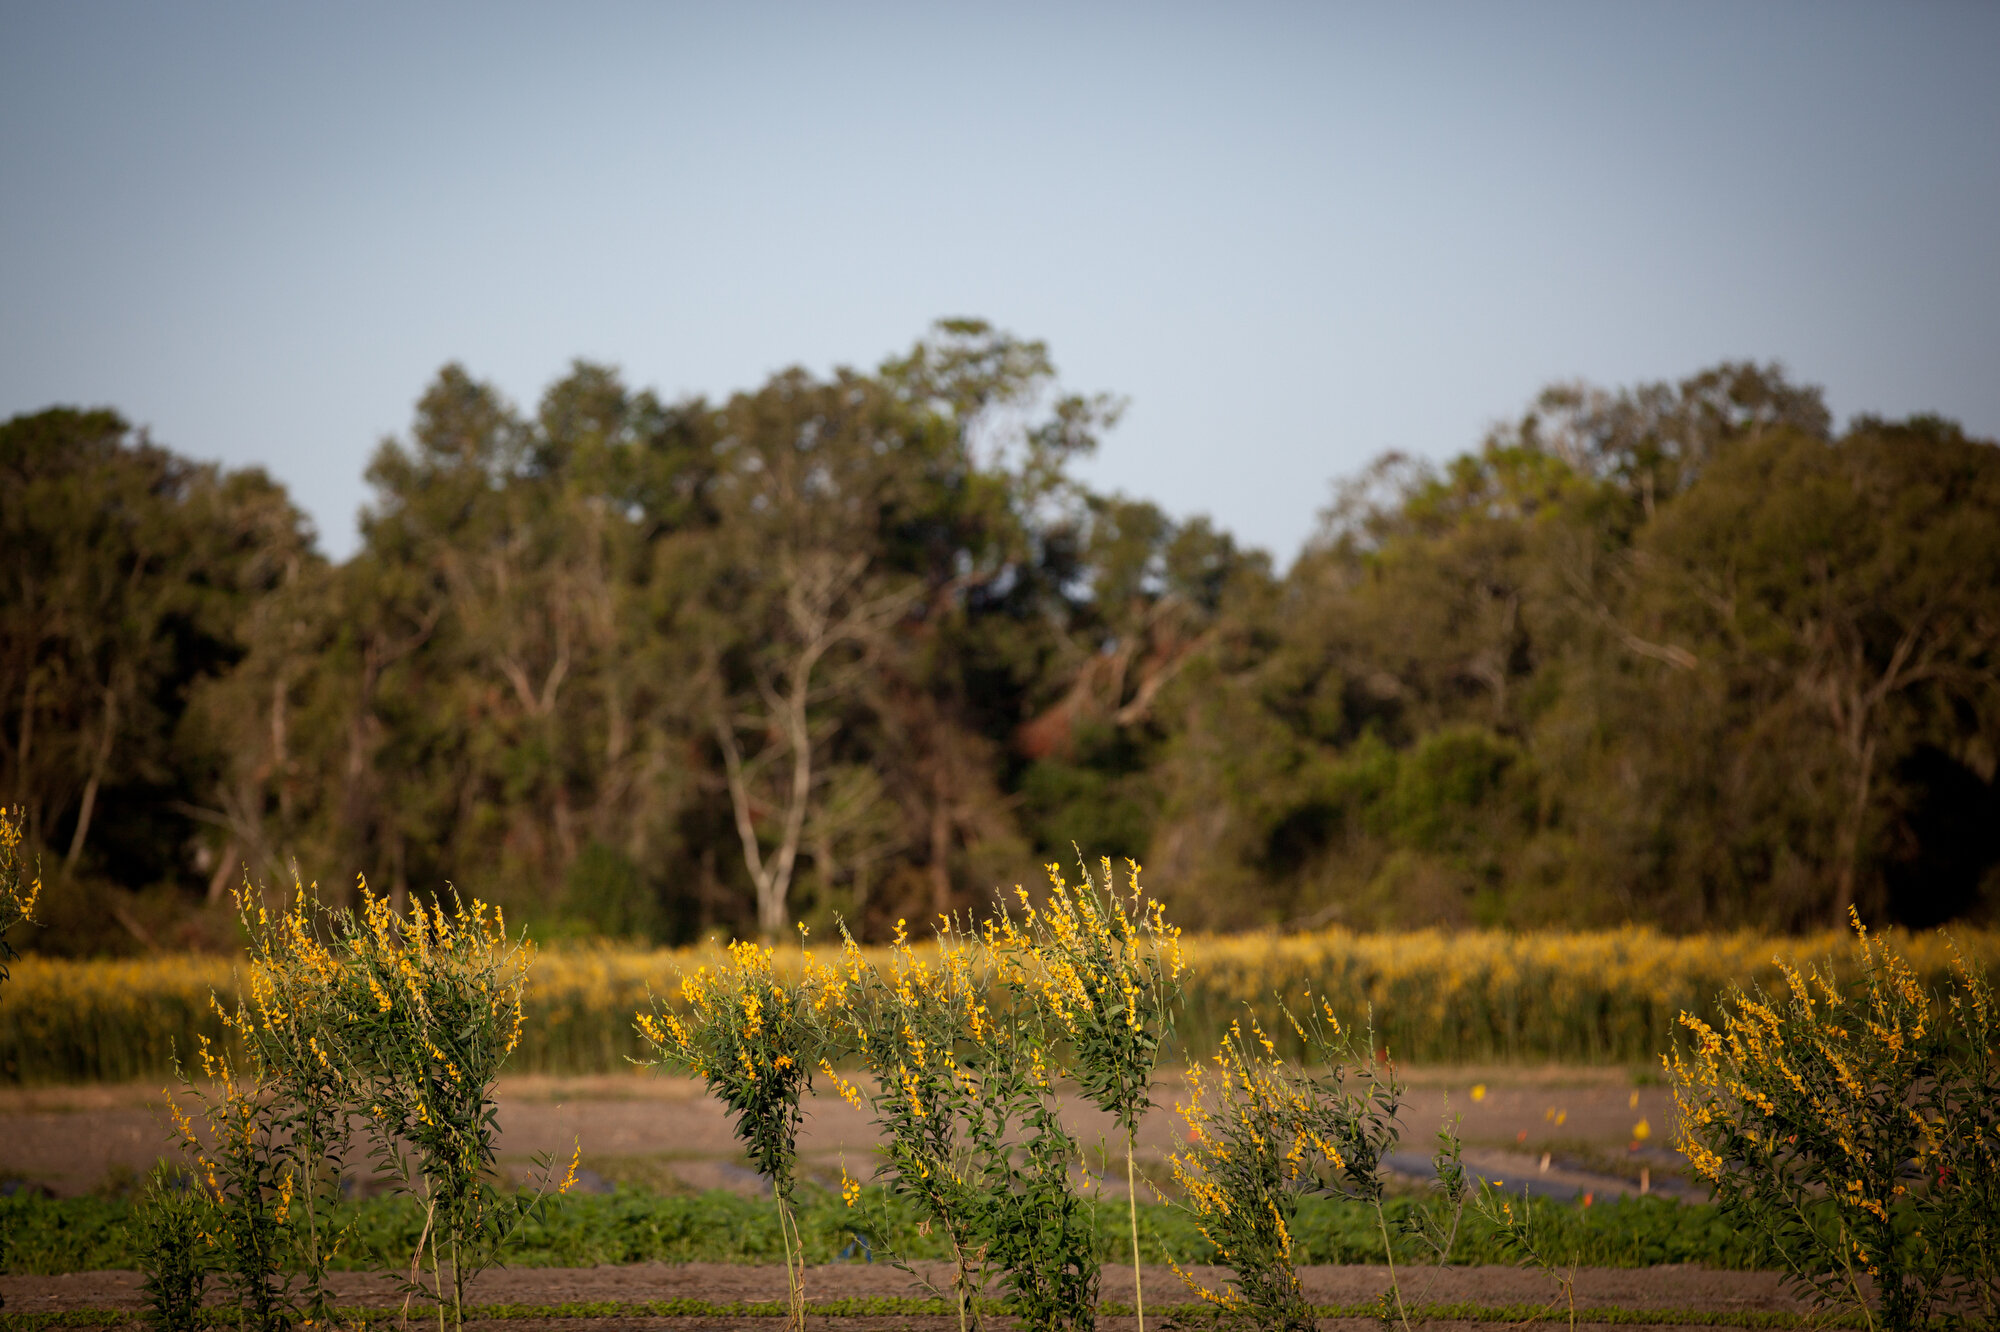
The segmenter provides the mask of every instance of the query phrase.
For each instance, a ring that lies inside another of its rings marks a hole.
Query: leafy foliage
[[[35,908],[43,887],[39,873],[31,877],[21,855],[22,828],[20,812],[0,806],[0,982],[9,979],[8,966],[18,955],[9,937],[17,926],[33,922]]]
[[[1991,1320],[2000,1294],[2000,1022],[1985,971],[1961,961],[1947,994],[1926,994],[1908,963],[1855,922],[1859,977],[1845,984],[1827,968],[1785,969],[1786,995],[1736,990],[1717,1026],[1685,1016],[1693,1044],[1664,1058],[1680,1108],[1681,1148],[1730,1218],[1759,1235],[1799,1285],[1860,1311],[1894,1329],[1922,1326],[1933,1314],[1966,1304]]]
[[[144,1195],[133,1209],[129,1229],[136,1266],[145,1274],[141,1289],[146,1301],[147,1319],[156,1332],[192,1332],[202,1324],[203,1296],[213,1260],[205,1250],[213,1220],[207,1195],[164,1166],[154,1172]]]
[[[985,936],[941,916],[935,962],[918,955],[900,928],[883,966],[870,967],[850,935],[845,945],[839,1032],[843,1045],[873,1077],[874,1091],[865,1098],[883,1135],[878,1176],[945,1238],[957,1272],[952,1296],[963,1324],[989,1273],[998,1270],[1021,1317],[1033,1328],[1087,1328],[1094,1325],[1099,1266],[1090,1213],[1071,1173],[1080,1160],[1079,1144],[1061,1121],[1052,1082],[1057,1070],[1046,1016],[1017,992],[1005,1000],[994,988],[996,962]],[[843,1197],[852,1206],[865,1197],[858,1185],[843,1177]],[[855,1105],[865,1100],[858,1087],[842,1078],[836,1086]],[[908,1257],[891,1246],[888,1256],[905,1265]]]
[[[224,893],[246,873],[278,883],[295,863],[349,866],[403,903],[414,885],[476,880],[537,931],[689,943],[714,931],[774,939],[798,919],[879,942],[898,920],[984,907],[1009,866],[1088,842],[1150,864],[1188,927],[1597,926],[1641,920],[1674,929],[1838,929],[1851,905],[1872,925],[1990,916],[2000,887],[2000,450],[1932,417],[1833,425],[1819,391],[1741,362],[1617,392],[1558,385],[1466,453],[1435,467],[1392,456],[1340,488],[1315,537],[1285,572],[1206,522],[1082,486],[1074,467],[1118,417],[1115,401],[1065,393],[1044,344],[952,319],[871,370],[787,371],[726,398],[669,403],[578,363],[526,408],[452,364],[421,395],[409,430],[375,454],[361,550],[337,568],[315,557],[302,517],[268,477],[189,463],[106,412],[58,408],[0,425],[0,540],[14,555],[0,584],[0,769],[63,920],[36,948],[125,953],[234,942]]]
[[[706,965],[682,977],[680,992],[686,1016],[665,1009],[638,1013],[636,1025],[660,1064],[703,1078],[711,1094],[723,1103],[754,1167],[771,1183],[784,1230],[785,1261],[794,1328],[803,1326],[803,1254],[791,1215],[802,1097],[810,1090],[814,1066],[822,1062],[828,1046],[826,1021],[821,1017],[831,997],[832,974],[804,951],[800,977],[794,981],[776,972],[771,946],[741,941],[730,946],[712,974]]]

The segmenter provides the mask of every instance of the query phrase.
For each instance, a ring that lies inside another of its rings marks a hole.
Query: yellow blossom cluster
[[[1948,1279],[1924,1265],[1944,1262],[1960,1238],[1954,1218],[1971,1214],[1953,1200],[1965,1189],[1980,1197],[2000,1165],[2000,1134],[1988,1131],[2000,1036],[1983,967],[1943,940],[1953,966],[1946,984],[1933,991],[1905,953],[1865,929],[1855,915],[1846,972],[1776,961],[1780,990],[1733,988],[1714,1020],[1684,1012],[1685,1040],[1661,1060],[1672,1082],[1678,1115],[1677,1147],[1736,1219],[1764,1230],[1802,1279],[1834,1297],[1863,1302],[1864,1278],[1914,1310]],[[1935,1223],[1943,1228],[1912,1241],[1905,1231]],[[1822,1223],[1806,1221],[1828,1202]]]
[[[1287,1220],[1301,1187],[1322,1164],[1337,1170],[1345,1164],[1339,1150],[1318,1131],[1312,1084],[1291,1064],[1276,1054],[1274,1043],[1252,1019],[1248,1034],[1235,1022],[1210,1064],[1193,1063],[1186,1072],[1184,1095],[1174,1106],[1182,1121],[1181,1145],[1168,1156],[1181,1201],[1222,1262],[1234,1270],[1235,1280],[1213,1288],[1177,1265],[1173,1268],[1197,1299],[1237,1316],[1253,1308],[1300,1320],[1306,1309],[1293,1258],[1293,1237]]]
[[[1682,1011],[1714,1024],[1718,993],[1784,983],[1774,955],[1823,957],[1843,949],[1838,933],[1781,938],[1755,934],[1672,936],[1631,928],[1589,932],[1325,932],[1180,939],[1182,1002],[1177,1030],[1190,1048],[1213,1048],[1246,1004],[1278,1035],[1280,1048],[1298,1054],[1270,997],[1310,986],[1348,1014],[1372,1011],[1382,1044],[1408,1063],[1552,1059],[1578,1063],[1648,1061],[1672,1043]],[[81,960],[31,955],[13,964],[7,1004],[0,1005],[0,1058],[22,1082],[123,1081],[166,1073],[170,1048],[193,1049],[197,1033],[226,1037],[208,1002],[213,991],[231,1007],[249,979],[235,959],[207,954]],[[567,946],[541,952],[510,1067],[525,1072],[612,1072],[649,1047],[631,1021],[650,993],[663,996],[662,1011],[686,1011],[673,991],[674,978],[706,960],[710,952]],[[1952,952],[1936,934],[1897,935],[1893,943],[1926,989],[1941,989],[1951,978]],[[1991,966],[2000,960],[2000,930],[1966,930],[1956,936],[1968,960]],[[778,977],[798,977],[799,954],[781,949],[772,964]],[[888,961],[889,947],[863,947],[860,954],[871,967]],[[1854,975],[1854,958],[1843,954],[1834,964],[1842,979]],[[387,1014],[387,986],[368,999]],[[914,944],[920,957],[936,952],[935,942]]]
[[[43,886],[38,873],[31,876],[19,853],[23,835],[20,811],[0,806],[0,980],[7,976],[5,963],[11,952],[4,937],[14,926],[31,920]]]

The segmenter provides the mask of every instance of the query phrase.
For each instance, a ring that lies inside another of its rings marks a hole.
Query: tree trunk
[[[31,670],[28,675],[21,708],[20,736],[14,802],[17,808],[25,807],[28,789],[28,778],[35,711],[35,694],[39,681],[36,672]]]
[[[949,914],[951,883],[948,861],[949,851],[950,820],[942,769],[934,784],[929,833],[929,874],[932,895],[931,908],[934,917]]]
[[[72,874],[86,842],[98,793],[115,736],[117,697],[113,689],[107,686],[104,692],[105,704],[104,729],[84,791],[72,840],[64,860],[64,873],[66,877]]]
[[[236,843],[233,839],[228,841],[207,887],[205,901],[211,906],[221,901],[231,875],[239,862]]]
[[[1861,743],[1859,753],[1855,758],[1854,788],[1851,806],[1839,839],[1837,884],[1832,925],[1837,929],[1844,928],[1856,904],[1856,882],[1861,833],[1872,791],[1872,772],[1875,744],[1872,736]]]

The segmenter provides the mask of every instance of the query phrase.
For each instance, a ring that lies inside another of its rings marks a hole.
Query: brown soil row
[[[584,1269],[517,1269],[486,1272],[473,1285],[470,1300],[482,1304],[551,1305],[574,1302],[634,1303],[685,1298],[720,1303],[784,1300],[785,1284],[782,1268],[702,1264],[642,1264]],[[1782,1287],[1776,1274],[1717,1271],[1693,1266],[1666,1266],[1647,1269],[1581,1269],[1577,1274],[1577,1305],[1631,1309],[1692,1309],[1713,1312],[1803,1312],[1805,1307]],[[97,1309],[137,1310],[143,1306],[136,1272],[93,1272],[48,1277],[0,1276],[8,1314]],[[1556,1298],[1553,1282],[1540,1274],[1509,1267],[1482,1267],[1403,1275],[1406,1300],[1490,1305],[1545,1304]],[[908,1275],[886,1265],[843,1264],[812,1269],[806,1274],[809,1300],[925,1296]],[[1302,1270],[1308,1298],[1321,1305],[1352,1305],[1373,1300],[1389,1287],[1387,1270],[1368,1266],[1320,1266]],[[339,1302],[366,1307],[394,1307],[401,1301],[387,1281],[367,1274],[336,1274]],[[1150,1300],[1160,1307],[1189,1300],[1186,1290],[1170,1270],[1148,1268],[1145,1283]],[[1102,1296],[1107,1302],[1129,1303],[1133,1295],[1130,1269],[1108,1268],[1103,1273]],[[1200,1268],[1193,1275],[1212,1287],[1227,1278],[1220,1269]],[[942,1288],[950,1274],[943,1265],[926,1265],[925,1274]],[[841,1328],[860,1328],[861,1320],[840,1319]],[[696,1326],[695,1321],[675,1319],[674,1327]]]

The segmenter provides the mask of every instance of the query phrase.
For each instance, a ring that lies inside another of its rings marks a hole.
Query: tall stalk
[[[1141,1278],[1141,1263],[1136,1208],[1136,1194],[1133,1135],[1128,1133],[1126,1143],[1128,1187],[1128,1202],[1135,1283],[1135,1308],[1139,1332],[1144,1332],[1143,1288]]]
[[[1380,1197],[1373,1199],[1373,1209],[1384,1244],[1385,1261],[1389,1272],[1390,1292],[1394,1300],[1398,1323],[1407,1332],[1410,1325],[1403,1301],[1393,1259],[1393,1245],[1387,1225]]]

